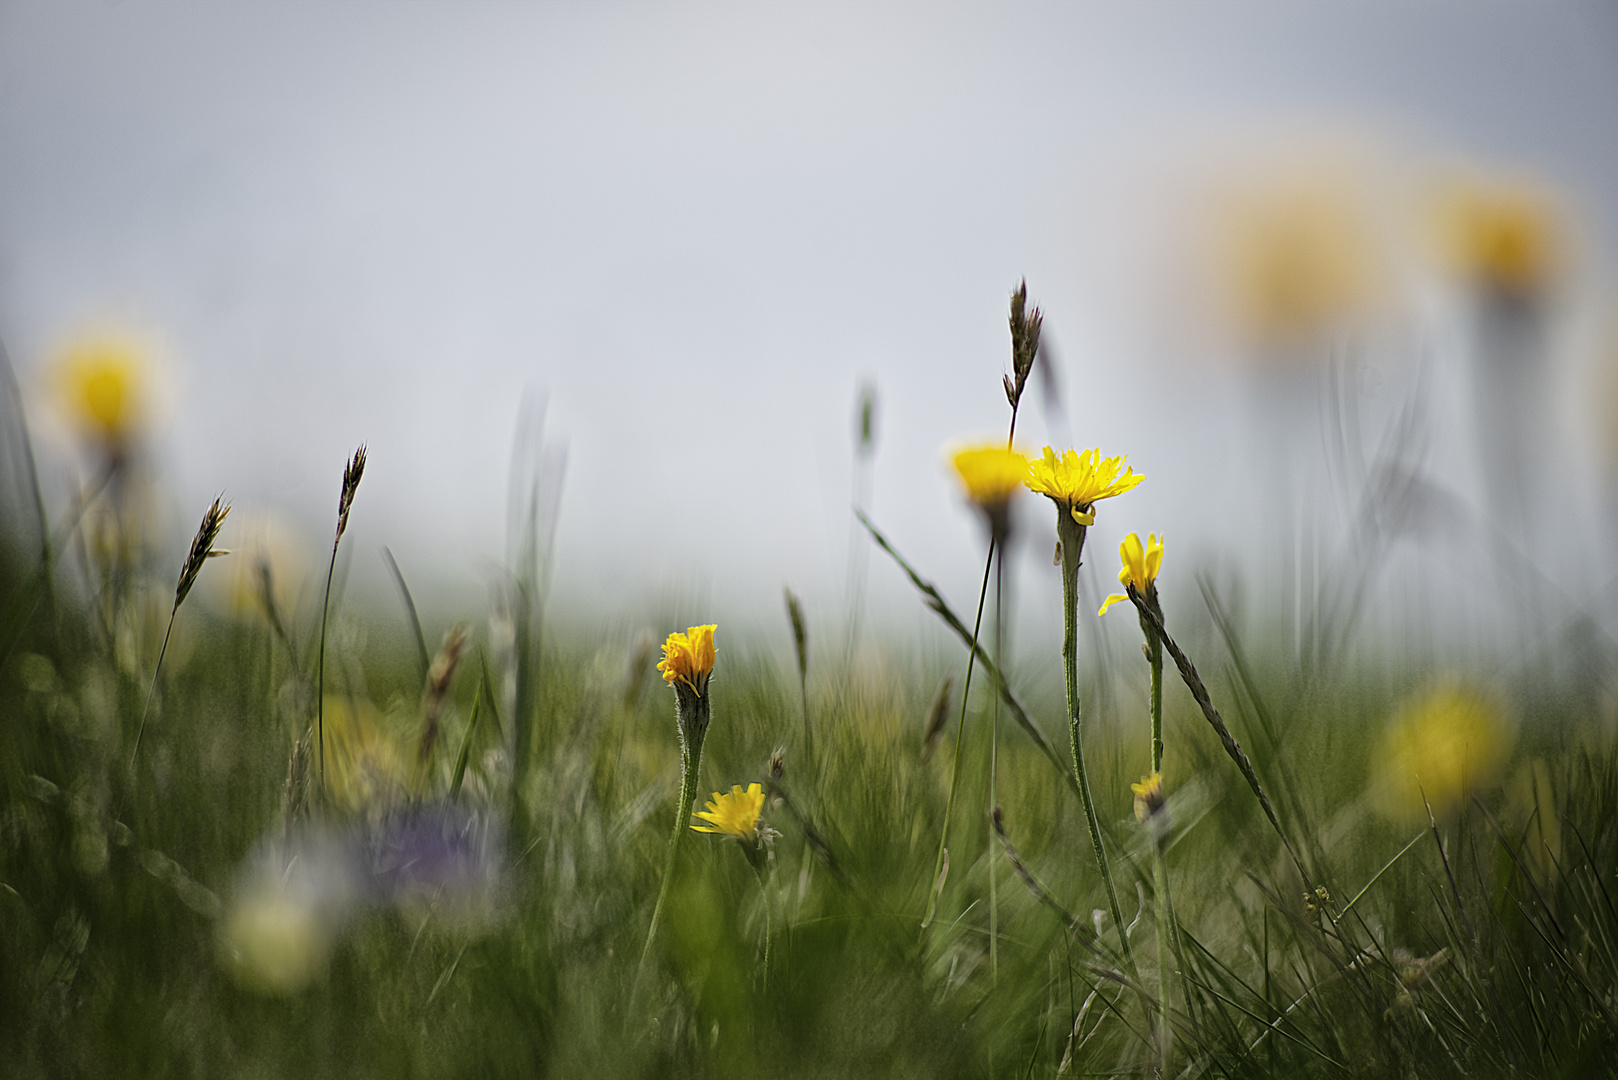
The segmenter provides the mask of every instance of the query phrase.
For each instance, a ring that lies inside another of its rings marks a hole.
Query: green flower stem
[[[1145,641],[1144,649],[1150,668],[1151,770],[1154,774],[1161,772],[1164,745],[1162,735],[1162,686],[1163,652],[1161,640],[1146,617],[1141,615],[1140,622]],[[1158,614],[1161,621],[1161,613],[1157,609],[1156,586],[1149,586],[1146,600]]]
[[[1078,685],[1077,624],[1078,578],[1086,527],[1075,522],[1067,506],[1057,503],[1057,530],[1060,543],[1064,599],[1063,609],[1064,627],[1063,657],[1065,669],[1070,741],[1075,776],[1085,811],[1093,849],[1105,884],[1111,910],[1124,955],[1132,965],[1133,959],[1115,886],[1106,854],[1084,762],[1081,729],[1081,711]]]
[[[1171,997],[1170,969],[1167,961],[1166,938],[1173,936],[1169,905],[1167,871],[1163,845],[1154,836],[1154,886],[1157,927],[1156,944],[1159,987],[1159,1007],[1161,1076],[1168,1077],[1173,1075],[1170,1066],[1172,1051],[1172,1027],[1170,1019]]]
[[[679,682],[674,684],[682,755],[682,777],[680,797],[665,863],[663,878],[639,966],[639,971],[644,972],[660,927],[677,868],[678,856],[698,790],[701,758],[709,716],[709,705],[706,695],[698,695]]]

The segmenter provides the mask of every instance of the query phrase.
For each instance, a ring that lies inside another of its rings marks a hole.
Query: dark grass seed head
[[[223,523],[231,507],[222,503],[222,498],[216,498],[204,514],[177,582],[174,606],[175,611],[182,604],[194,585],[204,564],[208,559],[229,554],[227,550],[213,548]]]
[[[338,510],[338,521],[336,537],[339,541],[346,529],[355,494],[362,478],[366,462],[366,448],[363,443],[355,452],[350,460],[345,466]]]

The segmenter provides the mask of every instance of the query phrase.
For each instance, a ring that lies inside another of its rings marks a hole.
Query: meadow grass
[[[897,651],[850,674],[810,671],[816,757],[804,761],[798,672],[767,649],[721,640],[704,790],[766,779],[771,752],[786,746],[780,786],[802,819],[776,805],[765,813],[779,833],[760,884],[730,839],[690,836],[641,1000],[627,1012],[674,807],[678,754],[667,691],[623,686],[631,643],[555,633],[539,664],[528,768],[496,898],[475,918],[438,917],[431,903],[351,913],[323,968],[298,990],[267,994],[232,969],[220,929],[243,858],[280,823],[301,678],[268,627],[187,613],[135,773],[126,766],[147,688],[69,611],[29,626],[0,679],[7,728],[0,858],[0,1008],[7,1075],[962,1075],[1148,1075],[1158,1064],[1151,1033],[1158,995],[1150,852],[1127,801],[1147,741],[1139,725],[1099,724],[1090,766],[1139,965],[1126,965],[1090,913],[1107,907],[1078,801],[1045,756],[1011,732],[999,754],[1001,808],[1018,864],[1054,902],[1044,903],[1010,870],[1000,885],[999,979],[990,980],[987,932],[991,830],[985,807],[986,702],[972,707],[947,880],[932,927],[921,929],[949,787],[947,754],[922,760],[923,721],[942,671]],[[1186,964],[1172,996],[1176,1075],[1595,1075],[1612,1067],[1618,795],[1610,738],[1572,686],[1542,686],[1544,719],[1521,731],[1518,754],[1545,787],[1532,798],[1486,789],[1435,824],[1395,824],[1370,808],[1375,744],[1390,704],[1389,677],[1339,676],[1301,708],[1264,664],[1248,686],[1215,683],[1325,897],[1310,897],[1257,804],[1185,693],[1166,694],[1173,830],[1166,852]],[[402,739],[418,724],[419,665],[402,633],[350,651],[353,635],[332,634],[346,693],[360,687]],[[457,746],[481,678],[463,672],[445,714],[445,745]],[[464,798],[496,800],[502,767],[474,763]],[[501,740],[492,723],[470,757],[485,762]],[[772,935],[769,985],[761,973],[766,921]],[[1061,704],[1046,697],[1033,711],[1054,718]]]
[[[1211,584],[1126,592],[1174,659],[1160,691],[1164,803],[1138,803],[1157,762],[1154,672],[1070,645],[1067,685],[1016,674],[1055,670],[982,641],[956,739],[942,738],[975,634],[862,514],[884,564],[891,555],[958,639],[941,655],[900,640],[818,641],[814,613],[789,593],[779,635],[752,640],[718,629],[709,706],[697,796],[762,782],[768,795],[758,826],[740,837],[691,833],[674,699],[640,635],[544,623],[545,562],[537,479],[518,502],[514,568],[488,612],[462,611],[435,658],[398,563],[404,613],[345,609],[329,568],[319,609],[279,611],[269,568],[259,570],[262,611],[233,619],[171,596],[163,567],[132,564],[75,585],[52,563],[58,542],[0,547],[0,927],[0,1072],[7,1076],[1132,1076],[1602,1076],[1618,1056],[1618,777],[1605,642],[1554,643],[1496,683],[1518,725],[1498,778],[1451,775],[1444,742],[1417,733],[1420,812],[1390,788],[1389,720],[1438,664],[1418,653],[1311,655],[1288,626],[1234,617]],[[1089,501],[1055,496],[1074,577]],[[447,871],[420,869],[446,851],[418,841],[452,828],[461,842]],[[194,583],[212,546],[199,537],[180,565]],[[1443,723],[1472,723],[1468,697],[1449,693]],[[339,540],[359,477],[352,460],[341,489]],[[1063,759],[1063,734],[1083,740],[1084,758]],[[71,534],[93,493],[64,512]]]

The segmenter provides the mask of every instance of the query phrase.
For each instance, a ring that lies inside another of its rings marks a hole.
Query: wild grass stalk
[[[802,726],[804,760],[812,769],[815,761],[813,737],[807,693],[808,641],[806,624],[800,600],[787,586],[783,591],[785,603],[792,634],[797,667]]]
[[[204,514],[180,573],[170,614],[130,758],[130,769],[134,767],[141,744],[178,610],[192,589],[204,565],[209,559],[229,554],[228,551],[213,548],[230,507],[217,497]]]
[[[316,702],[317,710],[317,735],[320,777],[323,798],[326,784],[326,762],[324,732],[324,680],[328,619],[333,578],[339,544],[347,527],[354,498],[363,475],[366,462],[366,448],[362,443],[345,466],[340,493],[337,521],[326,580],[322,607],[320,636],[317,660]]]

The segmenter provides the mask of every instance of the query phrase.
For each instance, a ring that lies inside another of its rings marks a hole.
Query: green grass
[[[672,697],[654,675],[625,692],[630,642],[554,626],[532,657],[532,712],[479,725],[463,798],[505,808],[510,767],[488,756],[526,723],[530,755],[492,912],[469,923],[422,906],[360,910],[345,923],[328,961],[300,991],[266,995],[236,976],[220,942],[239,867],[264,836],[280,828],[289,750],[308,722],[309,657],[289,658],[264,620],[232,622],[184,608],[136,769],[127,766],[155,643],[108,648],[92,611],[65,600],[31,618],[0,674],[0,926],[0,1057],[6,1075],[273,1076],[1057,1076],[1152,1075],[1157,978],[1149,850],[1131,815],[1127,785],[1145,771],[1144,668],[1110,672],[1112,708],[1091,708],[1092,776],[1140,969],[1120,965],[1089,914],[1106,905],[1076,797],[1046,759],[1009,723],[1000,759],[1003,820],[1026,866],[1056,903],[1043,905],[1001,858],[999,979],[988,967],[987,699],[973,702],[940,917],[921,930],[951,768],[949,740],[923,762],[921,725],[944,668],[896,644],[851,671],[809,670],[816,758],[802,758],[798,674],[789,657],[721,632],[703,790],[763,779],[772,750],[786,748],[783,786],[825,842],[819,853],[783,806],[766,812],[780,836],[761,886],[731,839],[690,835],[645,986],[633,987],[679,784]],[[1618,769],[1593,695],[1572,676],[1518,680],[1516,772],[1428,827],[1391,821],[1373,807],[1378,733],[1399,695],[1425,673],[1355,664],[1304,691],[1280,648],[1253,647],[1246,677],[1212,636],[1196,644],[1215,699],[1254,762],[1291,837],[1331,899],[1311,907],[1277,837],[1181,686],[1167,692],[1167,772],[1175,830],[1167,859],[1188,971],[1174,982],[1175,1073],[1196,1076],[1600,1076],[1618,1052]],[[419,718],[419,655],[393,613],[345,613],[333,637],[328,678],[375,703],[394,734],[406,739]],[[457,678],[433,782],[443,792],[480,677],[472,663]],[[1056,740],[1063,710],[1054,685],[1030,693],[1030,712]],[[1543,798],[1524,800],[1521,762],[1537,761]],[[14,556],[3,592],[16,595],[32,566]],[[341,627],[376,626],[364,649]],[[768,983],[762,967],[767,904],[771,934]]]

